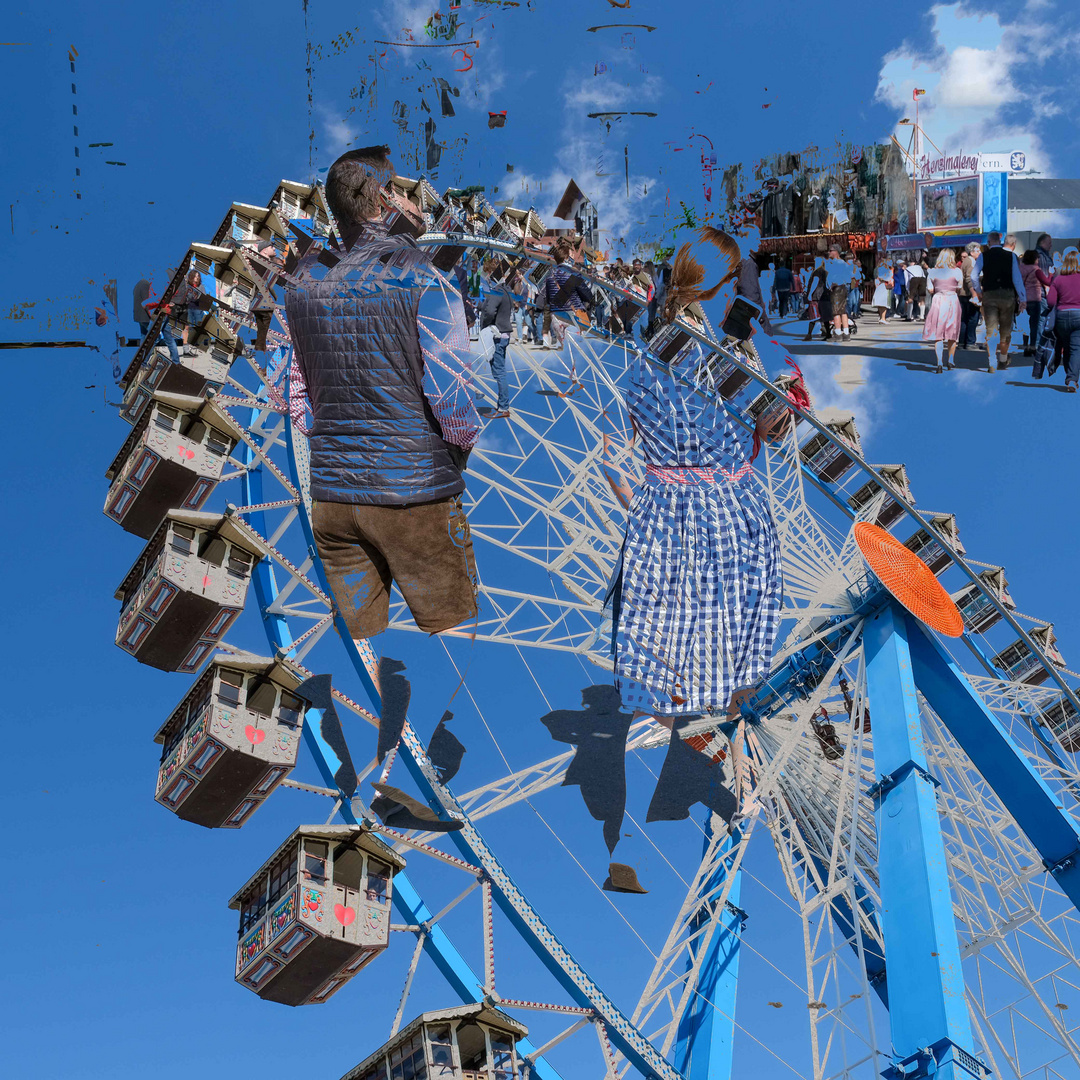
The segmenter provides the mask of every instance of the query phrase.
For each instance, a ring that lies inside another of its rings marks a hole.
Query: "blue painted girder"
[[[976,692],[944,648],[914,617],[905,612],[914,677],[923,695],[1038,852],[1045,865],[1074,906],[1080,909],[1080,829]]]
[[[695,992],[679,1022],[675,1051],[674,1065],[687,1080],[730,1080],[732,1073],[734,1033],[740,947],[744,913],[739,910],[741,879],[741,869],[736,872],[724,911],[710,941],[695,984]],[[727,856],[738,841],[730,835],[723,844],[723,858],[704,887],[706,896],[717,893],[727,875]],[[711,912],[703,906],[690,932],[711,918]],[[712,833],[712,814],[706,818],[704,848],[707,853]],[[699,945],[691,943],[692,958],[696,959]]]
[[[921,624],[909,622],[906,611],[892,599],[864,621],[867,692],[874,714],[874,768],[882,778],[876,798],[880,911],[888,968],[891,1044],[896,1060],[909,1060],[927,1047],[937,1047],[937,1080],[961,1080],[951,1055],[954,1047],[969,1053],[972,1041],[946,855],[937,805],[935,783],[928,773],[909,639],[923,637]]]

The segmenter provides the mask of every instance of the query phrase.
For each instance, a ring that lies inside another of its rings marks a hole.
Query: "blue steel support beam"
[[[483,989],[469,965],[443,930],[437,924],[428,928],[423,947],[456,994],[466,1003],[479,1003],[485,1000]],[[267,638],[273,649],[291,650],[293,639],[286,617],[266,611],[278,593],[272,565],[264,558],[257,563],[253,573],[253,582]],[[424,926],[433,915],[403,870],[394,875],[392,903],[408,924]],[[303,730],[305,740],[323,780],[333,789],[337,786],[331,766],[326,757],[315,724],[305,724]],[[245,503],[253,506],[263,501],[261,466],[248,469],[241,481]],[[560,1074],[542,1057],[531,1061],[537,1080],[561,1080]],[[351,824],[358,823],[350,803],[343,796],[339,809],[342,819]],[[252,526],[263,535],[267,535],[262,511],[249,515]],[[536,1047],[527,1038],[519,1040],[518,1047],[521,1055],[532,1055]],[[242,463],[252,465],[256,454],[243,443]],[[308,543],[313,546],[306,515],[301,511],[300,518]],[[335,620],[338,629],[348,641],[347,632],[341,620]],[[364,683],[374,690],[362,664]],[[290,465],[294,478],[296,474],[290,447]],[[253,411],[252,420],[258,415]]]
[[[906,615],[916,682],[927,700],[1041,856],[1045,865],[1071,902],[1080,910],[1080,831],[1060,803],[942,647],[915,619]]]
[[[883,1074],[888,1078],[935,1076],[935,1080],[982,1080],[983,1068],[971,1053],[972,1040],[943,839],[936,802],[935,783],[927,771],[917,696],[909,644],[906,611],[891,600],[866,620],[864,630],[868,698],[873,709],[875,770],[883,777],[875,795],[882,927],[887,956],[893,1066]]]
[[[720,922],[708,946],[695,986],[695,993],[679,1023],[674,1064],[687,1080],[731,1080],[733,1060],[734,1026],[738,979],[739,956],[744,915],[739,909],[741,878],[741,869],[736,872]],[[727,874],[726,861],[718,861],[716,869],[705,886],[705,896],[718,893]],[[691,933],[712,918],[710,905],[703,905],[691,928]],[[723,844],[721,860],[725,860],[737,841],[730,835]],[[707,852],[712,834],[711,813],[705,821],[705,848]],[[698,945],[691,943],[691,953],[695,960],[698,953]]]

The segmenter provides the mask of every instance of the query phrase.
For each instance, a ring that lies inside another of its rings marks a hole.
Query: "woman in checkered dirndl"
[[[736,692],[759,682],[768,672],[778,625],[782,594],[780,546],[765,492],[752,468],[750,454],[718,395],[695,390],[692,374],[702,357],[699,346],[690,356],[675,364],[664,364],[650,354],[638,352],[630,362],[626,401],[636,437],[641,440],[647,467],[646,477],[629,505],[620,581],[613,586],[613,636],[616,682],[625,707],[671,725],[675,718],[706,713],[726,715]],[[689,303],[713,298],[719,288],[699,289],[705,271],[689,256],[686,243],[677,256],[663,318],[669,322]],[[759,422],[759,434],[769,438],[771,421]]]

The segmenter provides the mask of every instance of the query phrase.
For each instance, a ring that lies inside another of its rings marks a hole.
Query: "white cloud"
[[[609,111],[652,104],[659,100],[663,91],[663,81],[659,76],[649,75],[631,87],[615,77],[615,72],[596,76],[590,76],[575,83],[573,77],[568,78],[564,87],[564,101],[568,108],[590,111]]]
[[[355,139],[357,132],[349,123],[339,118],[334,111],[325,105],[319,103],[316,107],[320,123],[320,156],[331,162],[347,150],[351,142]]]
[[[928,91],[919,101],[919,119],[926,138],[946,153],[1019,150],[1026,153],[1030,170],[1053,175],[1054,163],[1041,121],[1061,114],[1063,106],[1054,99],[1063,87],[1043,65],[1053,56],[1067,56],[1076,47],[1078,36],[1071,23],[1045,17],[1043,0],[1034,0],[1011,21],[960,3],[934,6],[930,12],[933,45],[924,51],[906,43],[883,58],[875,99],[896,108],[901,117],[915,118],[914,88]],[[911,128],[897,125],[894,132],[903,145],[907,143]],[[934,148],[924,142],[923,150],[931,154]]]
[[[880,385],[870,380],[872,359],[852,351],[845,350],[823,355],[806,355],[799,358],[799,363],[816,412],[820,414],[833,411],[854,415],[861,439],[866,442],[888,414],[890,407],[889,397]]]
[[[980,403],[986,403],[997,397],[1000,391],[1000,383],[997,377],[993,377],[985,370],[961,370],[950,373],[950,377],[958,389]]]

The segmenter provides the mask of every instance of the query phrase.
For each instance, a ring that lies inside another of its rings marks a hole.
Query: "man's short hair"
[[[382,185],[393,173],[389,158],[390,148],[386,144],[348,151],[337,159],[328,171],[325,188],[327,205],[340,226],[345,227],[362,223],[378,216],[380,209],[379,192]]]
[[[1003,240],[1003,246],[1008,247],[1016,246],[1017,238],[1014,234],[1010,234],[1006,234]]]
[[[1001,243],[1001,234],[998,232],[990,232],[988,235],[988,245],[996,245]]]
[[[571,250],[571,246],[565,238],[559,237],[551,247],[551,255],[556,262],[561,262],[565,261],[569,258]]]
[[[839,256],[840,252],[840,249],[836,247],[831,247],[827,250],[830,257],[834,255]]]

